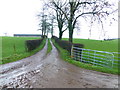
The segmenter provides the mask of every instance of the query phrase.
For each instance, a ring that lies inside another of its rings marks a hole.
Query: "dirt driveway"
[[[108,74],[94,71],[90,70],[83,69],[70,64],[60,59],[57,50],[51,42],[52,46],[52,52],[47,55],[46,56],[47,46],[47,41],[46,44],[44,48],[39,52],[34,55],[24,59],[20,60],[19,61],[3,65],[0,66],[0,88],[22,88],[118,88],[118,76],[116,75]]]

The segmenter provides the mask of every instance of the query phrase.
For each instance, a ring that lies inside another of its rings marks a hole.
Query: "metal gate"
[[[120,61],[119,58],[120,60],[119,54],[120,56],[120,53],[114,52],[108,52],[95,50],[87,49],[80,48],[76,47],[72,47],[71,51],[71,55],[74,60],[82,62],[87,63],[94,65],[105,67],[110,68],[116,68],[120,67]]]

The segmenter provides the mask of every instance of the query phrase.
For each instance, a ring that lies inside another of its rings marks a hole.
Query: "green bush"
[[[27,51],[31,51],[35,49],[42,43],[43,39],[44,38],[40,39],[30,40],[26,40],[25,44],[27,49]]]
[[[72,43],[68,41],[64,40],[60,40],[58,37],[54,36],[52,36],[52,40],[53,38],[57,44],[64,49],[66,49],[71,55],[71,50],[72,46],[74,46],[82,48],[84,47],[84,45],[79,43]]]

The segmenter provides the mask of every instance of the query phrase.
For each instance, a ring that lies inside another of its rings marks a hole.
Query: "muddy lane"
[[[47,47],[47,45],[45,46],[43,50],[27,59],[30,59],[30,62],[22,67],[24,67],[25,68],[20,67],[16,69],[15,67],[13,70],[2,71],[4,72],[0,78],[0,83],[1,87],[4,86],[4,88],[7,87],[13,88],[11,87],[18,88],[118,88],[118,76],[116,75],[108,74],[94,71],[90,70],[83,69],[75,66],[64,61],[59,58],[59,54],[57,50],[51,41],[52,46],[52,50],[46,57],[45,54]],[[8,78],[9,78],[9,82],[5,79]],[[12,66],[12,64],[9,64],[9,66]],[[4,78],[4,83],[2,83]],[[41,55],[42,54],[44,55]],[[26,61],[27,63],[27,60]],[[25,62],[24,63],[25,65]],[[22,73],[23,72],[25,73]]]
[[[90,70],[82,69],[68,63],[60,59],[58,53],[57,49],[54,46],[51,41],[52,46],[52,50],[50,54],[44,59],[44,62],[42,62],[42,66],[40,67],[38,72],[33,76],[29,82],[30,86],[36,88],[118,88],[118,79],[117,75],[107,74]]]
[[[41,61],[45,58],[47,49],[47,42],[48,42],[46,39],[46,43],[44,47],[41,51],[37,52],[36,54],[31,56],[18,61],[2,65],[0,65],[0,88],[5,87],[3,88],[8,87],[23,87],[25,86],[21,84],[26,82],[22,81],[24,78],[26,81],[25,77],[26,78],[25,76],[27,73],[31,73],[37,69],[39,66],[40,68],[42,64],[39,62],[43,62]],[[28,84],[27,87],[29,86]]]

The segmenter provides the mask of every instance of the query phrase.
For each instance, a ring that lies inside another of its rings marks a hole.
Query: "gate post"
[[[72,44],[71,51],[71,56],[73,59],[73,46]]]

